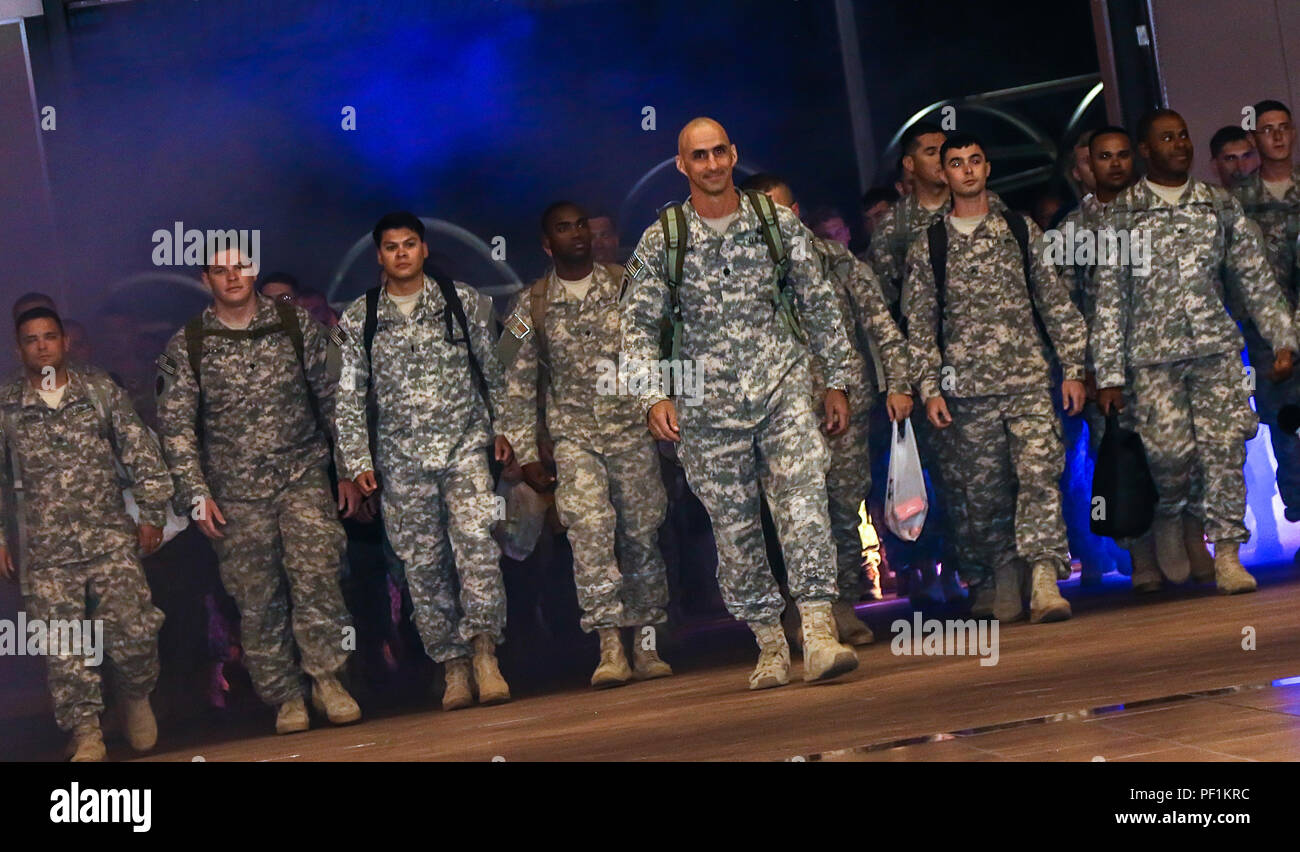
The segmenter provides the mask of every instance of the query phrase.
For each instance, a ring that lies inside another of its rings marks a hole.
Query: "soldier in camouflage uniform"
[[[548,475],[537,457],[537,422],[542,418],[553,441],[557,471],[556,506],[571,543],[582,630],[600,635],[600,660],[590,682],[597,688],[671,675],[673,670],[657,655],[654,630],[644,628],[667,621],[668,589],[665,564],[657,543],[657,532],[666,515],[667,499],[660,473],[656,445],[646,431],[638,400],[616,386],[620,339],[618,294],[624,267],[595,263],[587,214],[574,203],[558,202],[542,213],[543,247],[555,262],[552,270],[520,294],[509,326],[524,334],[519,350],[507,367],[506,433],[523,467],[525,479],[537,490],[545,490]],[[632,628],[632,667],[628,662],[619,630]]]
[[[677,167],[690,181],[691,199],[644,232],[630,261],[623,287],[622,348],[629,361],[629,387],[642,398],[652,436],[682,443],[679,453],[689,484],[710,514],[718,551],[718,582],[728,610],[751,627],[760,648],[759,664],[749,678],[752,690],[788,683],[790,651],[779,621],[784,604],[766,558],[760,515],[759,479],[770,505],[802,622],[805,681],[839,676],[857,667],[857,654],[837,641],[831,606],[838,593],[826,493],[827,452],[808,395],[807,351],[793,305],[797,301],[828,386],[825,403],[828,434],[837,435],[847,427],[850,349],[834,293],[808,248],[812,236],[794,215],[758,192],[741,197],[731,178],[738,153],[721,126],[709,118],[694,119],[679,133]],[[670,312],[676,322],[677,356],[699,367],[706,404],[677,410],[660,383],[660,322]],[[665,231],[671,226],[680,250],[671,270]]]
[[[1260,228],[1269,263],[1292,312],[1297,309],[1296,242],[1300,234],[1300,170],[1291,163],[1295,133],[1288,107],[1277,101],[1263,101],[1255,106],[1256,126],[1253,135],[1262,160],[1260,169],[1248,176],[1232,190],[1245,212]],[[1277,466],[1276,480],[1288,521],[1300,522],[1300,437],[1279,427],[1278,413],[1283,406],[1300,404],[1300,375],[1277,384],[1264,378],[1274,356],[1258,327],[1247,318],[1242,321],[1250,364],[1256,368],[1255,400],[1258,417],[1268,425]]]
[[[1151,264],[1147,275],[1127,264],[1108,264],[1098,268],[1096,310],[1091,335],[1099,388],[1099,404],[1104,413],[1122,407],[1127,370],[1133,405],[1132,417],[1142,437],[1159,496],[1153,532],[1161,569],[1185,579],[1189,572],[1181,515],[1202,508],[1206,534],[1215,545],[1214,566],[1217,586],[1222,593],[1253,592],[1257,583],[1239,562],[1238,548],[1250,536],[1245,524],[1244,442],[1256,432],[1257,420],[1249,405],[1249,381],[1240,364],[1241,334],[1224,307],[1225,297],[1248,313],[1275,353],[1272,374],[1281,380],[1290,375],[1296,338],[1286,303],[1266,259],[1258,227],[1246,217],[1239,202],[1223,190],[1189,177],[1193,148],[1184,120],[1173,110],[1157,110],[1143,117],[1138,134],[1139,149],[1148,164],[1148,176],[1119,195],[1106,211],[1106,223],[1117,230],[1144,231],[1149,239]],[[1200,508],[1188,496],[1198,468],[1204,491]]]
[[[985,573],[977,567],[963,543],[971,537],[954,527],[962,509],[952,501],[961,496],[961,489],[944,487],[941,467],[933,446],[936,437],[921,411],[913,419],[921,459],[931,478],[933,493],[926,524],[916,542],[907,543],[887,534],[889,561],[900,575],[907,566],[913,586],[910,591],[914,605],[920,606],[927,598],[937,603],[962,597],[957,568],[975,590],[977,610],[991,608],[991,582],[983,588],[985,601],[980,601],[980,581]],[[929,122],[919,122],[910,127],[901,141],[902,152],[901,166],[910,179],[914,190],[894,203],[871,237],[868,258],[894,317],[901,320],[899,301],[907,250],[916,237],[951,210],[951,194],[944,177],[938,151],[947,137],[941,127]],[[874,431],[887,437],[879,443],[887,445],[888,428],[878,421]],[[941,559],[946,569],[937,577],[934,562]],[[880,469],[887,468],[887,458],[879,459]],[[913,570],[919,564],[920,578]]]
[[[1069,295],[1044,257],[1042,232],[1024,216],[1024,249],[1013,229],[1012,213],[985,187],[990,168],[979,140],[970,134],[952,134],[942,146],[943,167],[954,196],[953,212],[942,220],[947,244],[944,285],[937,286],[928,233],[914,241],[908,253],[902,302],[929,421],[942,432],[938,444],[946,482],[964,492],[960,502],[969,516],[964,522],[995,577],[994,616],[1009,621],[1022,616],[1022,571],[1032,568],[1030,619],[1034,623],[1069,618],[1072,610],[1057,589],[1057,580],[1068,578],[1070,569],[1058,481],[1065,466],[1060,431],[1050,392],[1050,344],[1065,372],[1061,390],[1069,415],[1081,411],[1087,330]],[[1041,322],[1043,331],[1029,331]]]
[[[191,513],[216,550],[222,584],[238,605],[246,664],[259,698],[277,708],[276,731],[284,734],[308,729],[302,674],[311,675],[313,705],[335,725],[359,720],[360,708],[337,679],[347,659],[346,640],[352,625],[339,588],[346,541],[337,510],[353,514],[361,501],[352,483],[340,482],[337,509],[328,484],[330,429],[337,377],[326,365],[333,345],[322,327],[300,308],[274,303],[254,290],[255,269],[237,250],[212,251],[201,275],[214,303],[172,337],[159,361],[157,409],[163,448],[175,479],[178,509]],[[301,655],[301,666],[294,662],[294,643]]]
[[[22,571],[24,603],[31,618],[44,620],[52,633],[56,622],[102,621],[104,648],[88,647],[96,639],[82,633],[82,647],[48,647],[48,680],[58,726],[73,735],[75,761],[103,760],[106,755],[98,719],[104,708],[96,656],[103,653],[114,666],[115,684],[122,694],[128,740],[138,752],[153,748],[158,730],[148,701],[158,679],[158,634],[165,616],[153,603],[136,548],[148,555],[161,544],[166,504],[173,490],[158,444],[119,387],[101,370],[66,366],[67,336],[55,311],[38,306],[22,313],[15,324],[25,375],[0,387],[0,455],[7,454],[24,489],[19,526],[26,545],[0,538],[0,575],[12,577],[16,558]],[[128,516],[116,464],[124,468],[140,512],[139,529]],[[0,491],[0,515],[10,511]]]
[[[417,626],[429,657],[445,666],[444,710],[456,710],[472,704],[475,685],[482,705],[509,701],[509,689],[499,670],[494,648],[504,640],[506,606],[499,547],[490,531],[497,509],[487,452],[493,444],[495,458],[508,466],[514,459],[507,439],[492,434],[492,412],[503,410],[504,377],[490,329],[491,302],[466,284],[452,281],[469,335],[467,340],[456,312],[422,268],[428,254],[421,219],[407,212],[384,216],[372,232],[386,284],[374,292],[373,340],[366,346],[367,297],[359,298],[343,312],[338,328],[345,339],[336,422],[343,475],[355,480],[366,497],[382,487],[382,511],[387,534],[404,567]],[[367,394],[373,394],[376,422],[368,423]],[[455,570],[440,555],[449,539]]]
[[[871,267],[853,256],[840,242],[814,237],[809,246],[821,267],[822,274],[834,287],[851,348],[852,370],[849,389],[850,412],[848,429],[829,439],[830,465],[827,475],[828,510],[836,549],[838,598],[832,607],[840,641],[853,645],[865,645],[875,640],[870,630],[857,616],[853,606],[862,596],[863,548],[859,530],[859,507],[871,489],[871,464],[868,435],[875,386],[886,388],[888,417],[894,421],[908,417],[912,409],[911,370],[906,341],[898,330]],[[753,175],[742,184],[743,189],[760,191],[798,215],[798,206],[788,185],[773,175]],[[824,399],[827,389],[814,358],[810,360],[814,406]]]

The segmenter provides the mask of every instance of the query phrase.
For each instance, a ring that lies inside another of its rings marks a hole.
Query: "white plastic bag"
[[[921,533],[928,511],[928,504],[924,476],[913,432],[908,422],[904,421],[902,435],[897,422],[892,424],[892,438],[885,503],[886,525],[899,538],[906,541],[915,541]]]

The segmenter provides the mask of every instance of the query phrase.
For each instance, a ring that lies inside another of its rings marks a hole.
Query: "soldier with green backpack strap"
[[[779,621],[784,603],[767,561],[760,516],[760,479],[772,513],[802,621],[805,681],[833,678],[857,667],[856,653],[838,641],[831,606],[838,596],[825,481],[829,458],[809,396],[808,350],[819,359],[827,390],[824,403],[828,435],[838,435],[847,428],[851,351],[836,297],[809,245],[812,236],[793,214],[759,192],[740,194],[732,183],[737,151],[718,122],[697,117],[679,133],[677,167],[690,181],[691,200],[664,210],[660,222],[646,229],[629,261],[622,289],[622,349],[630,369],[629,385],[640,397],[654,438],[681,442],[679,454],[690,486],[710,514],[718,553],[718,581],[727,610],[753,630],[761,653],[749,683],[752,690],[779,686],[789,682],[789,647]],[[659,324],[666,313],[674,324],[672,355],[698,366],[704,379],[703,404],[677,408],[660,382]]]
[[[349,516],[360,506],[360,494],[352,483],[340,479],[338,505],[331,494],[328,476],[336,379],[326,365],[338,340],[301,309],[259,296],[254,289],[255,270],[234,250],[211,253],[201,275],[214,303],[172,337],[158,361],[157,411],[163,447],[177,484],[177,510],[190,513],[216,550],[222,584],[239,606],[246,665],[260,699],[277,708],[276,731],[285,734],[309,728],[302,674],[312,677],[311,703],[335,725],[359,720],[361,711],[337,678],[348,657],[344,638],[351,621],[339,589],[345,541],[338,510]],[[296,643],[302,665],[294,661]]]

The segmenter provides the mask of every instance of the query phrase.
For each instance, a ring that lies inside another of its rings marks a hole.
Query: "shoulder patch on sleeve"
[[[174,359],[164,353],[159,356],[156,362],[159,369],[163,372],[171,376],[175,376],[177,372],[177,365]]]
[[[329,341],[337,347],[341,347],[347,342],[347,335],[342,329],[337,326],[329,327],[328,333]]]
[[[626,274],[624,279],[625,283],[629,278],[633,280],[639,279],[647,271],[647,266],[644,260],[640,256],[638,251],[634,251],[626,265]]]

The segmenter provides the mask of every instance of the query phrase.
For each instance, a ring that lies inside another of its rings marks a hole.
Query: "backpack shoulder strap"
[[[671,204],[660,212],[660,222],[664,237],[665,255],[665,272],[668,278],[668,282],[675,304],[677,298],[676,291],[682,282],[684,266],[684,255],[686,246],[687,226],[683,208],[680,204]]]
[[[305,377],[306,368],[305,363],[305,347],[303,334],[298,314],[291,305],[277,301],[274,304],[282,328],[289,338]]]
[[[495,420],[487,383],[479,362],[474,353],[472,340],[468,327],[468,321],[463,305],[452,280],[439,274],[434,276],[451,315],[459,327],[466,345],[470,369],[481,397],[487,409],[490,422]]]
[[[202,352],[203,324],[202,313],[189,320],[184,328],[184,335],[188,359],[196,385],[201,385],[200,377]]]
[[[745,193],[759,216],[761,224],[761,230],[773,265],[778,269],[779,277],[783,278],[788,269],[789,257],[784,245],[779,225],[775,204],[766,194],[750,190]]]
[[[534,327],[534,333],[538,335],[539,342],[541,341],[544,328],[544,320],[549,306],[548,293],[548,276],[542,276],[531,285],[529,293],[530,301],[530,312]]]
[[[378,303],[382,288],[377,286],[369,289],[365,292],[366,308],[363,329],[363,342],[367,363],[370,362],[372,346],[377,327],[377,319]]]
[[[938,310],[936,338],[940,352],[943,352],[943,327],[946,302],[946,270],[948,251],[948,238],[945,219],[941,217],[929,226],[926,231],[929,259],[935,283],[935,293]]]
[[[1024,217],[1008,209],[1002,209],[1001,215],[1016,240],[1021,252],[1026,284],[1029,285],[1031,278],[1031,268],[1028,244],[1029,240],[1028,227]]]

